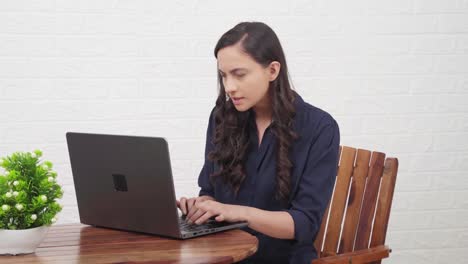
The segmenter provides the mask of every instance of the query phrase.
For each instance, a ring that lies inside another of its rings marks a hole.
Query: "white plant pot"
[[[10,230],[0,229],[0,254],[7,254],[12,255],[33,253],[39,245],[43,240],[49,229],[49,226],[40,226],[40,227],[18,230]]]

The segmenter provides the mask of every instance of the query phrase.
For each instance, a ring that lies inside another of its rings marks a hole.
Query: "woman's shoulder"
[[[305,101],[299,94],[296,98],[295,105],[296,109],[295,124],[297,132],[301,133],[305,133],[311,135],[317,133],[327,127],[330,126],[338,128],[338,124],[334,117],[330,113],[325,110]]]

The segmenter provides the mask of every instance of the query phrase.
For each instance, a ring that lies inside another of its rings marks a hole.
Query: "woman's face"
[[[270,82],[276,79],[279,72],[280,66],[279,62],[273,61],[269,66],[265,67],[258,63],[242,50],[239,43],[234,45],[223,48],[219,50],[217,55],[218,67],[226,93],[227,94],[237,110],[242,112],[248,110],[252,107],[257,108],[263,108],[269,105],[268,90]]]

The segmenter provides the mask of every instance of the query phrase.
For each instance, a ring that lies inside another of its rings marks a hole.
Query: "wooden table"
[[[241,230],[232,230],[186,240],[169,239],[151,235],[100,228],[78,224],[68,224],[66,225],[55,225],[50,228],[45,239],[34,254],[14,256],[0,256],[0,263],[5,264],[10,263],[14,264],[21,263],[159,263],[231,263],[239,261],[255,253],[258,245],[257,238]]]

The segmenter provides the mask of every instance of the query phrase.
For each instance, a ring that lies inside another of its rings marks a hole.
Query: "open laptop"
[[[66,135],[71,164],[80,220],[83,224],[158,235],[180,239],[184,239],[247,226],[246,222],[229,223],[210,220],[204,225],[188,224],[180,214],[177,207],[167,140],[161,137],[151,137],[112,135],[69,132]]]

